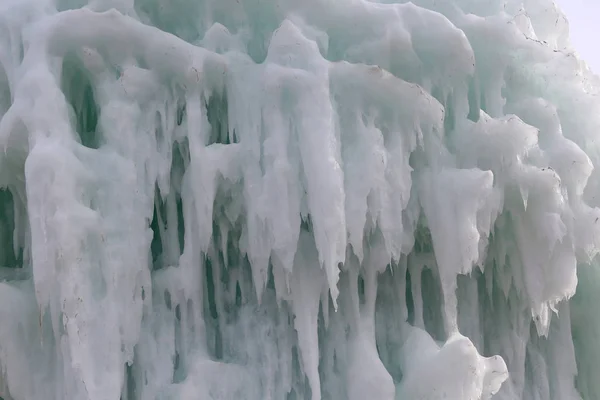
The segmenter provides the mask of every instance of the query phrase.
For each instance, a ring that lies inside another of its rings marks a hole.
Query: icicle
[[[83,8],[69,0],[37,1],[2,0],[0,12],[0,216],[0,397],[13,400],[208,398],[251,400],[305,399],[437,399],[441,394],[454,400],[516,399],[573,400],[600,398],[599,370],[596,257],[600,250],[600,160],[597,136],[600,131],[600,82],[570,49],[565,18],[550,0],[345,1],[211,0],[180,1],[168,8],[149,0],[93,0]]]
[[[321,384],[318,371],[319,359],[319,349],[317,333],[317,327],[322,278],[318,257],[313,237],[307,232],[303,231],[300,236],[299,243],[299,250],[295,261],[291,292],[292,300],[292,308],[295,316],[294,326],[298,334],[298,343],[304,371],[310,384],[312,395],[312,400],[321,400]]]

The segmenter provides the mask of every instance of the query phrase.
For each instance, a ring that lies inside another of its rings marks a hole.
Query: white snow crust
[[[0,0],[0,399],[13,400],[600,400],[600,265],[597,258],[600,245],[600,82],[569,44],[567,19],[550,0],[196,0]]]

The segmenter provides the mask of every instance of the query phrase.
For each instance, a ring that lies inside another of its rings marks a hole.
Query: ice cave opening
[[[552,0],[0,0],[0,399],[11,400],[600,400],[600,312],[600,173],[600,82],[570,45],[568,21]]]

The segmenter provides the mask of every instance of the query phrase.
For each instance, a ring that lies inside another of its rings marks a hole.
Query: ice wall
[[[600,244],[600,152],[600,84],[569,46],[567,21],[551,0],[416,0],[412,3],[355,0],[49,0],[1,0],[0,5],[0,355],[0,396],[5,400],[321,400],[567,400],[600,398],[600,312],[600,266],[596,260]]]

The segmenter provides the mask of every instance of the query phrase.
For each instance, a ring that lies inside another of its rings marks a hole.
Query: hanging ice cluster
[[[599,81],[570,49],[567,21],[551,0],[415,0],[411,3],[357,0],[81,0],[1,0],[0,5],[0,365],[0,397],[6,400],[482,400],[592,400],[600,398],[600,265],[595,261],[600,245],[600,120]]]

